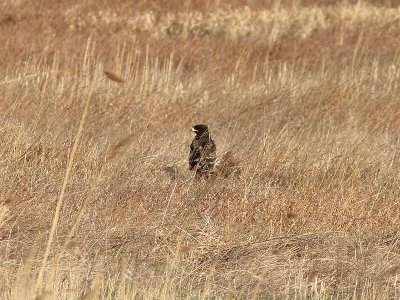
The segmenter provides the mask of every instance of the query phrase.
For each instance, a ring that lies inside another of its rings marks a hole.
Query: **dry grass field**
[[[400,299],[400,80],[400,1],[244,0],[130,1],[124,0],[44,1],[3,0],[0,8],[0,299]],[[216,144],[220,167],[228,156],[233,167],[208,180],[196,180],[188,169],[189,128],[196,123],[208,123]]]

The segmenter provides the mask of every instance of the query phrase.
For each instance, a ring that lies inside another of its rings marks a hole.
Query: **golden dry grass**
[[[400,201],[399,168],[400,104],[399,100],[400,60],[400,9],[395,1],[380,3],[376,1],[354,3],[334,1],[322,4],[318,1],[236,1],[227,1],[152,2],[142,1],[132,5],[124,1],[95,3],[90,1],[61,3],[46,1],[37,4],[20,1],[4,1],[0,15],[0,214],[0,299],[124,299],[143,298],[180,299],[229,298],[304,299],[395,299],[400,296]],[[190,126],[200,122],[208,123],[212,130],[224,176],[197,182],[187,166]]]

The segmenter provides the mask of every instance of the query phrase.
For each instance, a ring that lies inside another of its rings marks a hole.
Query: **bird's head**
[[[196,133],[196,135],[201,136],[206,133],[208,133],[208,126],[203,124],[198,124],[194,126],[190,129],[191,131]]]

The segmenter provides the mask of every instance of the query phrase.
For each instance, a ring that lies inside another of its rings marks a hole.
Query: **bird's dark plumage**
[[[215,143],[212,139],[207,125],[202,124],[198,124],[191,128],[191,131],[197,133],[190,146],[189,161],[189,169],[191,170],[196,169],[196,176],[208,176],[212,172],[216,158],[216,147]]]

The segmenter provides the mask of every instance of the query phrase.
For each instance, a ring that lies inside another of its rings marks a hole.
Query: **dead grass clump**
[[[240,166],[240,161],[234,155],[232,151],[227,151],[222,157],[218,163],[216,167],[216,171],[215,171],[217,175],[220,175],[226,178],[233,176],[234,177],[238,177],[241,175],[242,171],[242,166]]]

